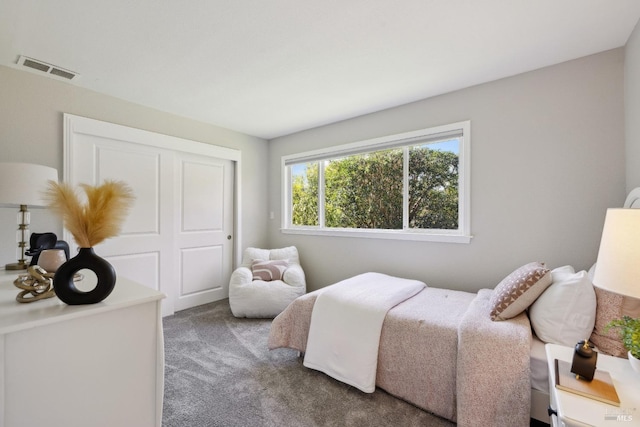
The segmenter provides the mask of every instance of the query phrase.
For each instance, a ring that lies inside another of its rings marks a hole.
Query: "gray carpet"
[[[231,314],[227,300],[182,311],[164,319],[165,349],[165,389],[163,427],[306,426],[454,426],[455,424],[421,410],[378,389],[373,394],[366,394],[316,371],[304,368],[295,351],[287,349],[267,350],[267,341],[271,320],[253,319],[236,319]]]

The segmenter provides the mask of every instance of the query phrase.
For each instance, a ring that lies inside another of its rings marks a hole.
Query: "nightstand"
[[[550,409],[556,412],[551,417],[551,425],[555,427],[614,426],[625,427],[640,426],[640,374],[636,373],[631,367],[628,360],[598,353],[597,369],[609,372],[611,376],[621,403],[620,407],[607,404],[569,392],[556,389],[555,384],[555,371],[554,360],[558,359],[572,363],[574,348],[552,344],[547,344],[545,348],[548,362],[550,395]]]

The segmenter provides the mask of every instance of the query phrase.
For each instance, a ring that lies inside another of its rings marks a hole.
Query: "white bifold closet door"
[[[117,275],[128,278],[165,293],[167,297],[163,302],[163,315],[228,297],[228,280],[232,271],[235,236],[234,190],[236,179],[235,171],[239,157],[238,151],[70,115],[65,114],[65,181],[75,185],[82,183],[97,185],[108,179],[123,180],[132,187],[136,198],[120,235],[96,246],[96,253],[108,260],[115,268]],[[72,245],[72,237],[65,232],[65,239]]]

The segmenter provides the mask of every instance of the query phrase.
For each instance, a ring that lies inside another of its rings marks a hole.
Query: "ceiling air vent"
[[[20,56],[17,63],[18,66],[22,66],[45,73],[53,77],[58,78],[64,80],[73,80],[78,78],[79,74],[45,62],[24,56]]]

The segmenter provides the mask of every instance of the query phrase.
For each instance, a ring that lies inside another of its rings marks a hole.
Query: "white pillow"
[[[552,283],[529,308],[529,315],[532,326],[538,338],[547,343],[559,344],[572,347],[579,341],[590,337],[594,327],[596,312],[596,295],[591,281],[586,271],[575,272],[570,265],[552,270]]]

